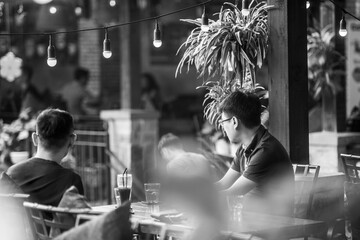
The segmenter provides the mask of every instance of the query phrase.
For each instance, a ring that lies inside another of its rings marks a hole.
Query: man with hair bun
[[[77,188],[80,194],[84,195],[83,185],[80,176],[69,169],[63,168],[60,164],[61,160],[66,156],[69,150],[73,145],[76,139],[74,132],[73,118],[68,112],[57,109],[48,109],[41,112],[37,118],[36,123],[36,130],[32,135],[33,142],[37,149],[36,155],[28,160],[17,163],[8,169],[6,173],[25,194],[29,194],[32,201],[42,204],[56,206],[58,205],[65,191],[73,185]]]

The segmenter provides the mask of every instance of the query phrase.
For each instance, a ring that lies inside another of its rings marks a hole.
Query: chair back
[[[90,209],[72,209],[49,206],[39,204],[35,203],[25,202],[23,204],[26,210],[27,215],[31,224],[34,237],[37,240],[49,240],[53,238],[55,234],[59,234],[72,228],[75,226],[75,221],[68,221],[64,219],[76,219],[77,214],[100,214],[97,212],[95,212]]]
[[[359,175],[360,169],[360,156],[347,154],[340,154],[342,161],[345,175],[348,182],[359,183],[360,183],[360,179]]]
[[[360,183],[346,182],[344,183],[345,203],[345,217],[350,221],[351,229],[352,239],[360,239],[360,210],[359,206],[360,198]]]
[[[28,194],[23,194],[15,193],[13,194],[0,194],[0,211],[2,219],[5,222],[0,223],[1,224],[0,228],[2,227],[6,230],[8,234],[14,234],[24,239],[32,239],[31,229],[30,228],[29,223],[26,218],[25,210],[23,206],[23,202],[28,200],[29,196]]]
[[[295,206],[294,210],[295,217],[301,218],[305,218],[310,219],[311,217],[311,213],[314,194],[314,190],[319,173],[320,169],[320,166],[314,165],[307,165],[293,164],[293,167],[295,175],[295,197],[294,202]]]

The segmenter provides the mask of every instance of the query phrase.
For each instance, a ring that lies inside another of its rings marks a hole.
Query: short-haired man
[[[216,184],[226,195],[244,195],[244,208],[247,210],[279,215],[291,215],[293,211],[293,197],[294,175],[292,165],[287,152],[279,141],[268,132],[261,124],[261,105],[257,96],[251,93],[238,91],[230,94],[220,105],[221,118],[220,122],[229,139],[233,143],[241,143],[230,169],[221,180]]]
[[[32,136],[33,143],[37,148],[37,154],[32,158],[14,165],[5,172],[18,186],[25,194],[29,194],[32,201],[42,204],[57,206],[61,199],[63,194],[70,186],[74,185],[78,190],[80,194],[84,194],[83,185],[80,176],[75,173],[70,169],[66,169],[59,165],[61,161],[67,154],[69,150],[73,145],[76,139],[74,132],[73,118],[68,112],[56,109],[48,109],[41,112],[36,121],[36,131]]]

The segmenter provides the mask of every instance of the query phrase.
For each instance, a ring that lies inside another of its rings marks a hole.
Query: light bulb
[[[112,52],[110,51],[103,51],[103,57],[108,59],[109,58],[112,56]]]
[[[35,3],[40,4],[46,4],[51,2],[53,0],[34,0]]]
[[[341,37],[345,37],[347,34],[346,23],[345,16],[343,16],[340,22],[340,25],[339,34]]]
[[[52,38],[50,34],[49,37],[49,43],[47,51],[47,63],[50,67],[54,67],[57,63],[55,48],[52,43]]]
[[[75,9],[75,12],[76,16],[81,16],[82,14],[82,8],[79,6],[78,5]]]
[[[116,0],[110,0],[109,3],[109,4],[111,7],[115,7],[116,5]]]
[[[242,9],[241,12],[244,16],[248,16],[250,13],[249,9]]]
[[[206,13],[205,5],[204,4],[204,8],[202,16],[202,21],[201,30],[207,32],[209,31],[209,21],[207,16]]]
[[[162,41],[160,40],[154,40],[153,43],[153,45],[157,48],[161,47],[162,45]]]
[[[162,43],[161,36],[160,28],[159,27],[158,20],[156,20],[154,32],[153,43],[153,45],[157,48],[161,47]]]
[[[201,28],[202,31],[207,32],[210,30],[210,29],[209,25],[202,25]]]
[[[52,5],[49,9],[49,11],[51,14],[55,14],[57,12],[57,8],[53,6]]]
[[[310,5],[310,1],[306,1],[306,9],[309,9],[311,4]]]
[[[55,58],[48,58],[47,61],[48,66],[52,67],[56,66],[57,62],[57,59]]]
[[[103,57],[108,59],[109,58],[113,55],[112,54],[110,45],[110,41],[108,37],[108,31],[109,30],[105,29],[105,37],[103,43]]]
[[[347,30],[345,29],[341,29],[339,30],[339,34],[341,37],[345,37],[347,34]]]
[[[249,8],[249,4],[248,0],[242,0],[242,9],[241,11],[242,15],[247,16],[250,14]]]

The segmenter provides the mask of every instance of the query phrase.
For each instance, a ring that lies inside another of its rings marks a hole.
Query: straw
[[[127,187],[127,169],[126,167],[123,173],[123,185],[126,189]],[[125,176],[125,180],[124,178]]]
[[[124,176],[127,172],[127,169],[126,167],[123,173],[122,179],[123,183],[123,185],[126,189]]]

